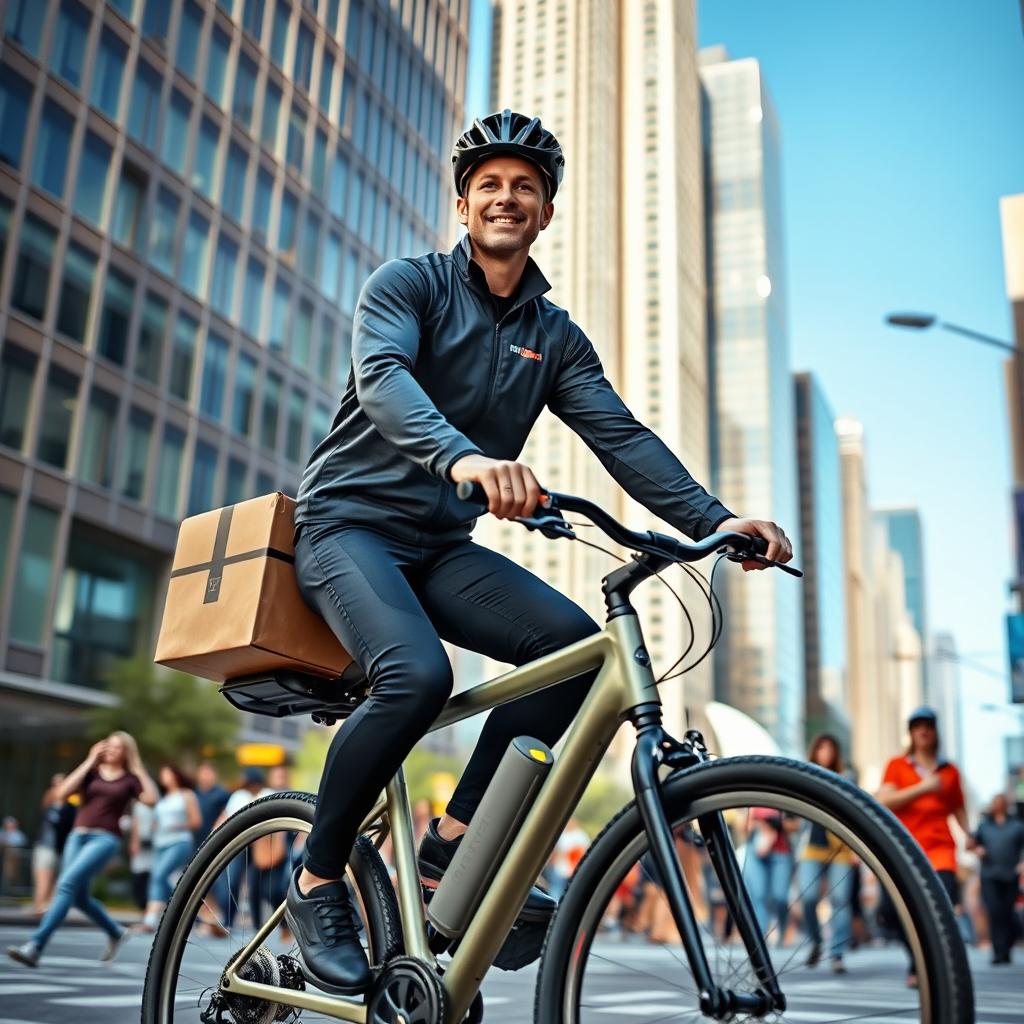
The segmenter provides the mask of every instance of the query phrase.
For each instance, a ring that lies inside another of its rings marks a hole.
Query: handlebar
[[[764,558],[768,545],[763,538],[735,532],[712,533],[695,544],[684,543],[673,537],[653,531],[633,531],[626,527],[593,502],[575,495],[547,492],[547,497],[540,502],[531,517],[517,517],[516,521],[531,530],[538,530],[551,538],[564,537],[575,539],[575,533],[562,516],[562,511],[584,515],[614,541],[630,549],[670,563],[697,561],[722,548],[731,548],[728,558],[737,561],[754,560],[777,567],[799,578],[803,572],[788,566]],[[487,509],[488,499],[483,488],[476,482],[462,481],[455,488],[460,500]]]

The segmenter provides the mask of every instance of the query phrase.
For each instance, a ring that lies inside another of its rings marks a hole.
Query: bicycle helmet
[[[554,135],[542,127],[540,119],[506,109],[474,121],[473,126],[458,139],[453,149],[452,160],[456,191],[460,197],[464,197],[464,185],[468,176],[479,163],[494,156],[511,155],[530,161],[542,171],[548,184],[548,201],[552,200],[562,179],[564,168],[564,158],[561,147]]]

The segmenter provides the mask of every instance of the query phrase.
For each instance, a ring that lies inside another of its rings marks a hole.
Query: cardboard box
[[[299,593],[294,573],[294,500],[278,492],[183,520],[180,528],[154,660],[158,663],[220,682],[241,676],[287,668],[326,678],[336,678],[353,661],[323,619],[308,607]]]

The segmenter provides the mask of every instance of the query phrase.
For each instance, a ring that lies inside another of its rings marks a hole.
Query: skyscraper
[[[538,116],[558,137],[566,154],[566,176],[556,199],[554,220],[535,245],[534,256],[552,284],[551,300],[566,308],[593,341],[609,378],[635,414],[671,447],[697,479],[709,485],[702,183],[694,4],[651,0],[626,5],[610,0],[577,5],[566,0],[499,0],[495,9],[493,107],[509,106]],[[561,424],[546,416],[540,421],[521,458],[533,467],[543,485],[588,496],[639,529],[659,526],[653,516],[623,496],[594,456]],[[597,582],[617,563],[583,546],[546,541],[517,527],[484,521],[480,535],[587,607],[600,620],[604,614]],[[667,668],[690,641],[687,625],[674,599],[654,580],[635,595],[655,669]],[[664,575],[681,590],[695,618],[697,637],[691,662],[711,633],[705,602],[678,571]],[[684,677],[686,702],[696,709],[711,695],[709,664]],[[663,688],[668,728],[679,730],[683,724],[684,689],[678,680]]]
[[[709,318],[713,373],[712,453],[717,494],[735,513],[774,519],[786,530],[800,559],[794,410],[785,304],[778,123],[757,60],[729,60],[723,47],[700,51],[700,76],[706,97],[705,121]],[[787,753],[803,748],[804,676],[800,587],[791,578],[777,571],[731,576],[727,590],[725,631],[716,668],[718,698],[739,708],[763,724]]]
[[[343,18],[341,0],[114,1],[84,5],[74,0],[8,0],[0,46],[0,440],[0,690],[10,711],[0,729],[0,780],[12,781],[11,763],[34,764],[38,777],[19,781],[35,801],[54,741],[79,741],[82,709],[108,700],[101,683],[113,658],[151,655],[178,524],[183,517],[279,488],[294,494],[307,453],[327,431],[348,373],[351,318],[361,281],[384,259],[450,244],[454,226],[448,161],[452,137],[462,124],[469,0],[349,0]],[[299,723],[252,719],[249,726],[289,744]]]
[[[849,731],[846,684],[846,638],[844,544],[842,486],[838,441],[834,425],[834,415],[818,379],[811,373],[795,374],[797,445],[799,467],[803,584],[802,588],[804,627],[805,727],[808,740],[823,729],[838,734],[846,741]]]

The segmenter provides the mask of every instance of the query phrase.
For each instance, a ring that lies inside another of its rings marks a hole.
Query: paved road
[[[103,945],[98,932],[85,928],[66,928],[56,934],[39,969],[33,971],[0,957],[0,1024],[137,1024],[149,940],[133,937],[115,964],[100,964],[97,959]],[[788,976],[786,986],[791,1006],[784,1019],[812,1024],[824,1021],[859,1018],[878,1020],[878,1007],[896,1007],[907,994],[902,985],[902,954],[895,949],[873,949],[855,952],[848,957],[849,975],[838,978],[827,972],[800,970]],[[587,994],[595,1009],[590,1019],[665,1024],[703,1019],[693,1014],[680,1014],[678,992],[662,979],[671,977],[669,953],[638,942],[624,946],[610,942],[600,951],[608,955]],[[1024,1018],[1024,949],[1017,948],[1018,964],[1008,968],[990,968],[986,952],[972,951],[979,1024],[1019,1024]],[[535,967],[513,974],[496,973],[485,982],[485,1024],[528,1024],[532,1019]],[[0,929],[0,946],[23,942],[29,933],[27,928],[4,927]],[[886,1015],[881,1020],[901,1024],[912,1018]],[[211,966],[210,982],[215,981],[216,965]],[[303,1021],[324,1019],[304,1014]]]

